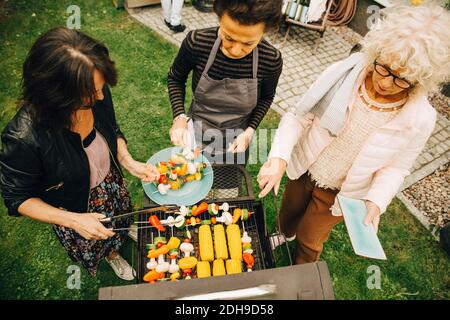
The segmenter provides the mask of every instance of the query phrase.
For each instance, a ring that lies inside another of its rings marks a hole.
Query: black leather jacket
[[[88,159],[82,145],[81,136],[66,129],[57,131],[34,124],[30,114],[30,106],[24,106],[17,113],[4,130],[1,137],[2,143],[2,148],[0,152],[0,187],[4,201],[10,216],[19,216],[18,207],[25,201],[30,198],[36,197],[55,207],[64,209],[73,212],[83,213],[87,211],[90,188],[90,172]],[[103,135],[108,144],[113,161],[121,173],[121,171],[117,157],[117,137],[124,137],[116,121],[110,90],[106,85],[103,90],[105,100],[97,101],[93,108],[95,128]]]

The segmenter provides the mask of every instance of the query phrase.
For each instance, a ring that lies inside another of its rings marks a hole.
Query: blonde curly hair
[[[418,6],[396,6],[381,10],[380,18],[364,38],[362,44],[362,51],[366,56],[368,65],[372,64],[375,59],[380,59],[384,61],[390,61],[389,67],[393,70],[399,70],[399,75],[412,83],[416,83],[415,92],[426,93],[437,91],[442,84],[450,79],[450,14],[446,9],[433,4]]]

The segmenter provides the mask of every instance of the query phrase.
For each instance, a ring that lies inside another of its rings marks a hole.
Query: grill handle
[[[228,300],[245,299],[258,298],[262,297],[276,294],[276,285],[270,284],[249,288],[226,291],[222,291],[204,294],[189,296],[178,298],[175,300]]]
[[[239,167],[242,172],[245,182],[247,188],[247,192],[248,196],[251,200],[254,200],[255,199],[253,190],[251,178],[249,173],[245,168],[244,166],[240,165]]]
[[[250,173],[246,170],[245,166],[237,164],[233,165],[227,164],[215,164],[212,169],[231,168],[236,171],[236,174],[240,175],[244,182],[247,195],[242,195],[240,194],[236,197],[232,198],[214,199],[214,200],[223,202],[230,201],[240,201],[253,200],[255,199],[252,184]],[[214,179],[221,179],[220,174],[215,171],[215,175]],[[237,186],[240,190],[242,181],[239,181]]]

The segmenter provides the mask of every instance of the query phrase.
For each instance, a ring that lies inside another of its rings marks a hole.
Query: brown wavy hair
[[[94,71],[98,70],[104,77],[107,85],[113,86],[117,84],[117,74],[114,63],[111,59],[107,47],[98,41],[79,31],[61,27],[50,30],[38,38],[31,48],[23,65],[21,105],[30,105],[32,109],[33,121],[55,128],[70,128],[72,124],[71,115],[79,108],[85,106],[87,101],[89,105],[95,104],[96,91],[94,81]]]

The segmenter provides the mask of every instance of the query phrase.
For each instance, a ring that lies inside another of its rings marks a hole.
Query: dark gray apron
[[[189,114],[194,123],[195,140],[198,146],[202,146],[204,150],[204,155],[216,163],[225,162],[229,163],[231,159],[242,159],[242,155],[231,155],[226,153],[228,146],[234,139],[248,127],[250,117],[254,108],[256,107],[258,99],[258,81],[257,77],[258,65],[258,48],[253,49],[253,78],[249,79],[231,79],[227,78],[220,80],[215,80],[209,77],[208,72],[213,64],[216,56],[221,44],[221,39],[218,37],[212,49],[206,65],[195,91]],[[248,159],[248,149],[244,156],[245,160],[241,164],[245,164]]]

